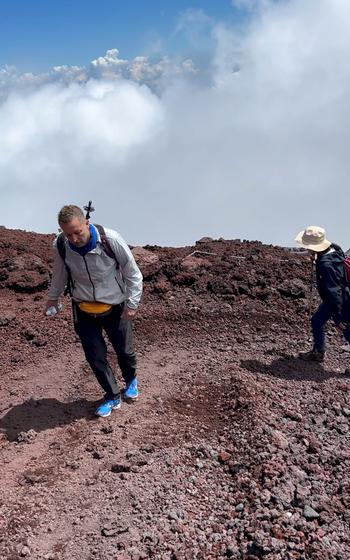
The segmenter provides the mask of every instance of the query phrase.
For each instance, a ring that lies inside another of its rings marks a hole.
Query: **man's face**
[[[65,224],[59,224],[64,234],[68,238],[69,242],[78,247],[83,247],[88,242],[90,238],[89,225],[89,221],[87,220],[80,221],[79,218],[73,218],[69,223]]]

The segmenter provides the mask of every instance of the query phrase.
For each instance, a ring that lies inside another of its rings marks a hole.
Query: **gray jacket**
[[[111,304],[119,304],[126,301],[127,306],[133,309],[137,308],[142,294],[142,275],[128,246],[118,232],[105,228],[105,233],[111,248],[114,252],[119,265],[118,270],[116,261],[107,255],[103,250],[100,236],[97,230],[97,243],[96,248],[87,253],[84,257],[71,249],[67,239],[65,240],[66,246],[66,262],[71,272],[73,284],[72,291],[72,297],[75,302],[88,301],[96,301]],[[55,239],[54,246],[54,262],[52,279],[48,294],[49,300],[57,300],[64,290],[67,282],[67,271],[64,263],[58,252]]]

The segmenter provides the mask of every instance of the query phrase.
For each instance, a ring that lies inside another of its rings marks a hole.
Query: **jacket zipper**
[[[95,292],[95,287],[90,275],[90,274],[85,256],[83,256],[84,261],[86,268],[87,273],[92,286],[93,294],[93,300],[96,301]]]

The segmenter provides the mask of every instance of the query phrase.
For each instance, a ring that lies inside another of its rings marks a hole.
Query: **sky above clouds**
[[[86,0],[52,2],[13,0],[0,0],[0,225],[43,232],[56,232],[56,213],[63,204],[95,202],[94,220],[121,232],[130,244],[187,245],[204,236],[261,240],[268,243],[291,245],[296,234],[307,225],[323,225],[332,239],[349,249],[348,204],[350,118],[348,107],[350,83],[350,3],[346,0],[241,0],[206,2],[179,0],[171,3],[159,0],[121,2]]]

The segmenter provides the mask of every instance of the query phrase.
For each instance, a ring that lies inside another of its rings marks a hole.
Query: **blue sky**
[[[97,56],[112,48],[119,48],[121,57],[130,58],[146,53],[155,54],[154,50],[160,49],[163,54],[185,54],[194,49],[194,45],[189,45],[185,33],[174,33],[182,14],[188,10],[200,10],[213,20],[230,22],[240,17],[239,11],[234,9],[229,0],[87,0],[0,0],[0,67],[7,65],[15,65],[20,71],[42,72],[55,65],[84,65]],[[202,34],[199,50],[205,49],[205,39]]]

